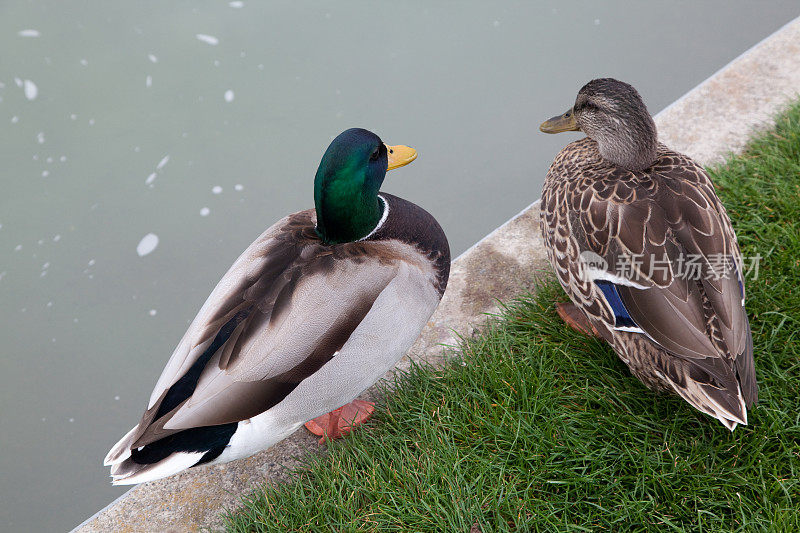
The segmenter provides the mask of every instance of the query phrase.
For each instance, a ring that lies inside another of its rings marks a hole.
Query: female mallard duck
[[[697,409],[718,419],[730,430],[747,422],[747,407],[757,401],[752,339],[744,304],[744,284],[741,255],[731,223],[706,172],[691,159],[658,143],[655,124],[634,87],[613,79],[595,79],[581,88],[572,109],[541,124],[542,132],[583,131],[588,137],[569,144],[557,155],[548,172],[543,189],[541,226],[550,260],[558,278],[574,305],[562,305],[558,311],[572,326],[605,338],[636,377],[653,390],[673,391]]]
[[[362,129],[350,129],[336,137],[325,152],[315,177],[315,209],[291,214],[270,227],[241,255],[217,285],[173,353],[157,383],[141,421],[111,449],[104,461],[111,469],[114,484],[134,484],[164,477],[193,466],[225,462],[253,454],[282,440],[310,420],[336,408],[325,424],[330,438],[339,435],[340,410],[392,368],[414,342],[441,299],[448,280],[450,261],[448,241],[436,220],[418,205],[378,191],[388,170],[413,162],[417,152],[405,146],[386,146],[377,135]]]

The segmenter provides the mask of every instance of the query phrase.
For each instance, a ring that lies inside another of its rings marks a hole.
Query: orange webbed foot
[[[570,327],[588,336],[602,338],[598,331],[594,327],[583,312],[570,302],[562,302],[556,304],[557,311],[559,315],[566,323]]]
[[[310,432],[321,437],[319,443],[322,444],[327,440],[333,440],[342,437],[348,433],[356,426],[363,423],[369,419],[374,411],[374,403],[361,400],[354,400],[354,401],[329,413],[320,416],[307,422],[305,426]]]

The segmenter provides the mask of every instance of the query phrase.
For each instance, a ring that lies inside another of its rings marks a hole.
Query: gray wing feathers
[[[249,332],[237,364],[221,372],[213,357],[202,374],[193,395],[170,418],[163,427],[168,430],[220,424],[251,418],[270,407],[271,385],[292,382],[290,375],[305,364],[311,364],[309,370],[314,371],[329,360],[337,343],[347,341],[337,337],[342,330],[348,338],[372,306],[375,300],[396,273],[396,265],[381,265],[376,261],[371,265],[350,263],[338,265],[336,273],[303,278],[294,291],[290,307],[277,322],[263,322],[258,330]],[[319,353],[318,346],[330,345],[330,350]]]
[[[286,227],[293,217],[308,213],[303,212],[285,217],[269,228],[241,254],[219,282],[202,307],[177,346],[161,374],[151,395],[148,408],[152,408],[163,392],[185,373],[210,344],[219,327],[234,315],[247,301],[246,296],[253,292],[254,282],[267,278],[272,274],[274,280],[286,266],[286,261],[274,261],[268,252],[279,244],[277,238]],[[222,317],[218,317],[220,309],[227,309]]]
[[[351,401],[390,370],[412,345],[438,304],[441,297],[434,284],[435,277],[408,263],[401,263],[396,274],[375,300],[370,310],[342,347],[338,355],[293,390],[282,403],[274,408],[274,417],[297,423],[316,417]]]

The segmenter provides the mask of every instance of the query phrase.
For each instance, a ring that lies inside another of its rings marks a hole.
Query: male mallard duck
[[[625,83],[608,78],[592,80],[580,90],[573,107],[562,115],[551,118],[539,126],[542,132],[583,131],[588,137],[568,144],[557,156],[549,169],[543,189],[541,226],[549,258],[559,280],[574,305],[565,304],[558,310],[571,326],[604,337],[635,376],[651,389],[675,392],[698,410],[714,417],[732,431],[739,424],[747,424],[747,407],[758,401],[751,332],[744,305],[744,284],[741,255],[731,223],[705,170],[689,158],[658,143],[655,124],[636,89]]]
[[[249,456],[284,439],[309,420],[335,409],[326,424],[328,436],[336,437],[340,431],[340,406],[346,405],[390,370],[416,339],[440,300],[448,280],[450,261],[448,241],[436,220],[420,207],[400,198],[378,192],[388,170],[408,164],[416,158],[416,151],[404,146],[386,146],[376,134],[363,129],[349,129],[334,139],[323,156],[315,177],[315,209],[289,215],[272,226],[248,247],[219,282],[171,356],[156,385],[141,421],[112,448],[105,459],[115,484],[134,484],[164,477],[196,465],[219,463]]]

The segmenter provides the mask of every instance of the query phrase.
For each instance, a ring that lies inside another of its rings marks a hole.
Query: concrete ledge
[[[674,149],[687,153],[704,165],[720,161],[730,152],[741,151],[754,130],[772,126],[774,114],[800,92],[800,22],[797,18],[735,60],[656,116],[660,140]],[[241,496],[263,483],[285,480],[288,468],[297,465],[306,453],[320,451],[315,438],[302,429],[271,449],[246,459],[214,467],[200,467],[169,478],[135,487],[76,528],[77,532],[190,531],[219,528],[221,510],[235,506]],[[458,335],[468,336],[487,319],[487,314],[499,311],[498,300],[507,300],[530,288],[534,279],[548,268],[539,230],[539,205],[535,203],[480,241],[453,262],[449,286],[441,304],[411,351],[411,357],[435,362],[442,357],[442,344],[456,345]],[[407,366],[409,360],[405,357],[399,366]]]
[[[774,125],[774,116],[789,102],[800,95],[800,17],[792,21],[747,51],[658,114],[655,118],[661,142],[673,149],[687,154],[703,165],[722,162],[727,154],[740,152],[754,132]]]

